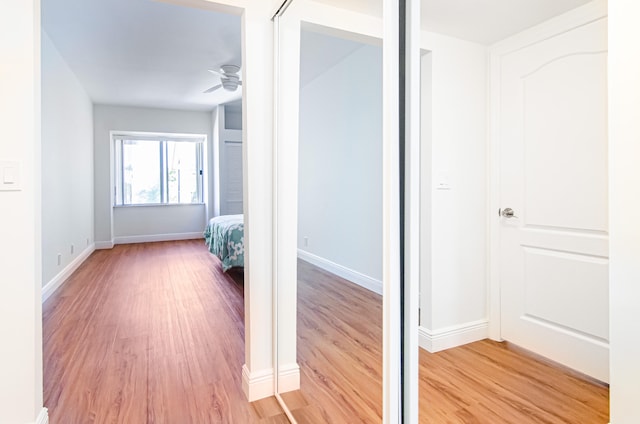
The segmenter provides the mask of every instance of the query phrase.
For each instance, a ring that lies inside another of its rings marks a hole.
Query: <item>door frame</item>
[[[500,196],[500,167],[501,163],[500,150],[500,83],[501,77],[500,66],[503,57],[515,51],[549,38],[569,31],[600,18],[607,16],[608,9],[606,0],[597,0],[551,19],[497,43],[489,48],[489,111],[487,169],[488,193],[488,209],[487,218],[488,240],[487,275],[488,292],[487,301],[487,309],[489,321],[489,338],[498,341],[502,341],[501,319],[500,242],[500,221],[498,217],[498,211],[502,206]]]

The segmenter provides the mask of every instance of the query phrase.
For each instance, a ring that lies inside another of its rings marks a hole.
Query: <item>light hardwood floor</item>
[[[380,296],[303,261],[298,260],[298,358],[301,369],[301,390],[283,395],[295,418],[301,423],[380,423],[382,419],[382,304]]]
[[[534,424],[543,423],[608,424],[608,387],[509,344],[485,340],[434,354],[420,350],[420,423],[487,423]],[[298,351],[301,368],[301,390],[283,395],[295,417],[302,423],[353,423],[357,422],[380,423],[382,394],[381,376],[381,297],[305,262],[299,260],[298,335]]]
[[[202,240],[115,246],[113,250],[95,252],[70,279],[43,307],[45,405],[49,408],[51,424],[110,423],[142,424],[147,423],[183,424],[228,423],[287,423],[274,397],[249,405],[241,389],[241,368],[244,361],[244,331],[241,274],[234,279],[221,271],[219,261],[207,251]]]
[[[516,424],[560,423],[583,424],[607,424],[609,415],[608,387],[600,383],[509,344],[484,340],[453,349],[432,354],[420,351],[420,421],[426,423],[467,423]]]
[[[287,423],[274,398],[248,404],[241,390],[240,369],[244,361],[244,341],[242,275],[222,273],[218,260],[208,253],[201,240],[116,246],[113,250],[96,252],[44,306],[45,406],[49,407],[51,424],[102,423],[153,423],[190,424],[225,423]],[[421,351],[420,418],[421,423],[606,423],[608,415],[607,388],[506,344],[483,341],[432,355]],[[283,395],[300,423],[379,423],[381,414],[381,297],[301,261],[300,265],[298,332],[302,390]]]

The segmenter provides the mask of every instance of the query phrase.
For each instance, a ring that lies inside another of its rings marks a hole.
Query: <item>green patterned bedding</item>
[[[226,271],[233,267],[244,267],[244,231],[243,214],[238,215],[226,215],[212,218],[204,231],[205,242],[208,247],[210,252],[214,254],[221,260],[223,271]]]

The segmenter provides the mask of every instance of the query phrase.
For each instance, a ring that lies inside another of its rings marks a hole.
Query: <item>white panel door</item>
[[[221,168],[221,215],[239,214],[243,213],[243,179],[242,156],[242,141],[235,141],[225,140],[222,147],[224,151],[222,155],[223,161]]]
[[[500,92],[500,202],[502,210],[500,230],[501,330],[505,339],[603,381],[608,381],[608,253],[607,130],[607,26],[606,17],[533,44],[502,57]],[[504,208],[512,208],[514,216],[509,217]]]

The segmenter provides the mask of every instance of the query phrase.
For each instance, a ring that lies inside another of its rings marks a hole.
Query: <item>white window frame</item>
[[[112,206],[115,208],[126,207],[169,206],[188,206],[205,204],[207,195],[204,191],[206,174],[205,157],[207,136],[203,134],[166,133],[154,132],[112,131],[111,136],[113,172],[113,191]],[[164,165],[164,155],[159,151],[160,169],[161,203],[126,204],[122,198],[124,191],[123,165],[122,146],[125,141],[154,141],[159,143],[161,150],[166,142],[188,142],[197,144],[197,158],[196,163],[199,173],[197,183],[198,201],[189,203],[169,203],[165,192],[167,173]]]

